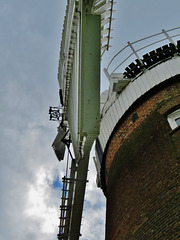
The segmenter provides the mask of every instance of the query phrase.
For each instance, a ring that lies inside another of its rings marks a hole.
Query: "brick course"
[[[105,177],[107,188],[107,208],[106,231],[106,240],[140,240],[151,239],[155,240],[176,239],[180,239],[180,169],[179,165],[180,153],[180,129],[172,131],[167,120],[167,113],[172,109],[176,108],[180,103],[180,83],[176,82],[173,84],[161,89],[135,107],[119,124],[113,134],[106,150],[105,163]]]

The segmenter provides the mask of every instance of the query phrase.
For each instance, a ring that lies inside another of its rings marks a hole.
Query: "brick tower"
[[[180,59],[180,41],[176,44],[172,42],[150,52],[137,59],[127,67],[124,74],[115,73],[109,74],[110,85],[109,90],[102,94],[101,121],[100,134],[96,142],[96,164],[98,173],[97,178],[98,185],[102,188],[107,199],[106,226],[106,240],[137,240],[154,239],[161,240],[180,239],[180,169],[179,165],[180,155]]]

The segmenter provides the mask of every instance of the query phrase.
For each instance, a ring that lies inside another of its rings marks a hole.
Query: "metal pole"
[[[140,62],[141,62],[141,60],[139,56],[134,48],[130,42],[129,41],[127,42],[129,46],[132,50],[135,55]]]
[[[170,42],[171,43],[175,45],[175,43],[171,37],[169,35],[163,28],[162,31]]]

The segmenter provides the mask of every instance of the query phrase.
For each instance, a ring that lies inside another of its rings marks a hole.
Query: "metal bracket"
[[[60,112],[61,108],[59,107],[54,107],[50,106],[49,109],[49,116],[50,114],[49,120],[54,121],[61,121],[63,116],[63,113]]]

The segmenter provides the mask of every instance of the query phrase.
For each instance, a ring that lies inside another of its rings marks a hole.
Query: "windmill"
[[[97,168],[97,179],[98,184],[102,189],[106,197],[106,230],[105,239],[123,239],[127,240],[132,239],[179,239],[180,235],[178,224],[180,217],[174,218],[178,215],[179,209],[180,196],[177,190],[180,179],[179,171],[180,143],[180,75],[180,26],[172,29],[162,31],[141,39],[129,43],[123,48],[117,52],[108,65],[105,71],[110,83],[109,90],[103,93],[103,102],[101,106],[101,112],[100,133],[96,141],[95,152],[96,156],[95,160]],[[123,54],[124,50],[129,50],[129,55]],[[170,193],[169,189],[173,189]]]

